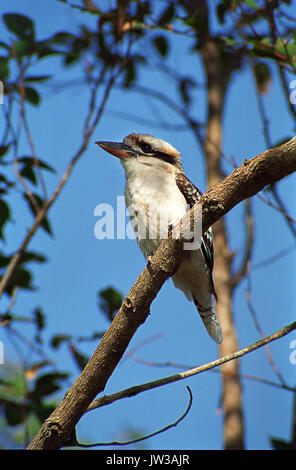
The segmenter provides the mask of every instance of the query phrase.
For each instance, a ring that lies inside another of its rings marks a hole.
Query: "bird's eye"
[[[141,147],[144,152],[151,152],[152,148],[151,145],[150,145],[147,143],[141,143]]]

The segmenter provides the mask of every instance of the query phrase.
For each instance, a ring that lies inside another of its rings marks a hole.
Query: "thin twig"
[[[247,374],[237,373],[230,371],[224,371],[224,374],[231,376],[237,376],[242,379],[252,380],[253,381],[285,390],[293,392],[296,392],[296,387],[292,387],[285,384],[275,382],[259,377]],[[192,365],[188,365],[177,363],[170,361],[160,362],[148,360],[139,357],[132,353],[128,354],[130,358],[134,360],[140,364],[145,365],[151,367],[164,368],[173,367],[171,368],[181,369],[185,370],[193,367]],[[219,373],[221,372],[216,369],[211,369],[210,372]]]
[[[112,87],[115,81],[121,72],[124,66],[118,69],[117,73],[112,73],[106,86],[101,103],[93,120],[87,131],[88,132],[83,132],[83,139],[81,144],[75,155],[74,155],[56,188],[49,199],[44,204],[37,214],[33,223],[23,240],[20,246],[11,259],[3,276],[0,283],[0,299],[9,282],[23,255],[30,241],[41,224],[48,211],[58,197],[67,181],[75,165],[87,147],[91,136],[101,117]],[[89,111],[90,114],[92,112],[92,108]]]
[[[25,110],[25,106],[22,106],[22,115],[23,123],[25,131],[30,148],[34,163],[37,169],[38,178],[42,189],[43,196],[43,200],[47,200],[48,199],[47,190],[45,182],[37,155],[34,142],[30,131],[28,122]]]
[[[227,362],[237,359],[278,339],[288,334],[296,329],[296,322],[293,322],[274,333],[248,346],[206,364],[166,377],[150,382],[135,386],[129,388],[113,394],[103,396],[93,401],[86,410],[87,412],[97,408],[103,407],[123,398],[132,397],[146,391],[153,389],[185,379],[222,365]]]
[[[138,344],[134,346],[132,350],[126,351],[125,355],[123,357],[121,362],[125,361],[123,360],[125,359],[129,359],[127,358],[133,357],[134,353],[139,349],[155,340],[160,338],[160,337],[164,335],[162,333],[158,333],[156,334],[151,336],[145,339]]]
[[[282,200],[277,189],[276,185],[271,185],[270,189],[273,196],[278,206],[278,210],[285,216],[285,219],[290,230],[293,236],[296,237],[296,230],[294,225],[292,224],[296,224],[296,220],[291,217],[288,213]]]
[[[121,119],[145,126],[151,128],[163,129],[176,132],[183,132],[188,130],[187,124],[173,124],[169,122],[150,119],[136,115],[131,113],[115,110],[109,110],[105,113],[117,118],[121,118]]]
[[[277,261],[288,254],[291,254],[291,251],[295,249],[296,248],[296,244],[295,243],[291,246],[288,246],[288,247],[280,251],[274,255],[253,265],[252,266],[252,271],[262,268]]]
[[[191,390],[189,386],[186,386],[189,393],[189,403],[184,413],[174,422],[154,432],[144,436],[142,436],[133,440],[122,442],[115,441],[111,442],[105,442],[89,444],[86,444],[79,442],[76,445],[79,447],[87,447],[110,446],[123,446],[137,443],[165,432],[172,428],[177,426],[181,421],[183,421],[188,414],[192,406],[193,398]]]
[[[203,132],[205,127],[204,123],[198,121],[190,115],[188,110],[181,106],[175,103],[169,96],[162,92],[158,90],[147,87],[141,85],[133,84],[132,90],[140,93],[144,95],[148,95],[162,102],[169,108],[174,111],[177,115],[181,116],[186,123],[192,131],[199,145],[201,150],[204,151],[204,146],[206,142]],[[234,167],[233,160],[228,158],[221,150],[217,148],[216,144],[208,139],[207,142],[214,147],[217,152],[219,152],[219,156],[225,160],[232,168]]]
[[[251,67],[253,74],[257,101],[261,118],[263,125],[263,132],[265,139],[266,147],[271,148],[272,146],[272,140],[270,134],[269,126],[269,122],[266,113],[262,97],[256,77],[255,70],[254,62],[252,58],[250,58]],[[291,222],[295,222],[289,215],[278,193],[277,189],[275,185],[271,185],[270,190],[272,194],[278,205],[278,207],[274,206],[277,210],[283,214],[288,225],[294,237],[296,236],[296,232],[295,228]]]
[[[26,69],[29,65],[29,60],[25,65],[21,65],[19,58],[15,50],[14,43],[11,47],[12,54],[15,59],[16,63],[18,67],[19,77],[19,90],[20,98],[19,119],[18,130],[16,134],[10,121],[8,122],[13,139],[14,153],[13,165],[15,174],[17,178],[23,187],[26,195],[36,215],[40,210],[40,208],[35,197],[30,190],[24,179],[19,171],[18,156],[18,144],[20,140],[22,127],[24,123],[25,111],[25,97],[24,74]]]
[[[262,194],[257,194],[258,199],[259,199],[266,204],[271,207],[285,216],[285,218],[294,224],[296,224],[296,219],[289,215],[283,207],[279,207],[270,201],[265,198]]]

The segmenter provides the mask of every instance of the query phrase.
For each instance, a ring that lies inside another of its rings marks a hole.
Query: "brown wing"
[[[184,173],[179,172],[175,174],[176,183],[179,189],[182,193],[187,203],[191,208],[201,199],[202,193],[185,175]],[[214,262],[214,254],[213,235],[211,227],[207,231],[203,233],[201,244],[201,249],[206,263],[211,274],[212,274]],[[214,288],[214,284],[213,287],[214,295],[216,296]]]

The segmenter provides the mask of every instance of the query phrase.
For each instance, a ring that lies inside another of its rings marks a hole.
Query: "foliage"
[[[48,397],[61,389],[62,382],[68,377],[67,373],[56,372],[52,373],[47,373],[37,376],[37,372],[44,364],[37,364],[29,370],[25,370],[24,374],[16,368],[10,367],[7,369],[1,366],[0,389],[0,394],[1,410],[7,426],[15,428],[15,438],[21,445],[32,438],[38,429],[40,425],[55,408],[57,404],[57,400],[48,400]]]

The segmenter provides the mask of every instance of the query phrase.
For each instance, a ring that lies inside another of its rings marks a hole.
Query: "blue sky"
[[[15,314],[26,315],[38,305],[42,306],[47,315],[46,343],[56,332],[85,337],[107,328],[108,324],[97,308],[97,291],[111,285],[126,294],[145,265],[145,261],[134,240],[97,240],[94,235],[96,205],[102,203],[116,205],[116,198],[124,192],[124,174],[118,160],[99,149],[93,142],[97,140],[120,140],[130,132],[148,132],[170,142],[182,153],[185,172],[202,190],[206,190],[205,168],[200,150],[190,131],[174,132],[168,128],[154,129],[122,118],[116,111],[127,112],[154,120],[160,114],[167,123],[181,123],[180,119],[166,107],[136,93],[114,89],[102,118],[87,150],[78,163],[62,193],[49,213],[54,235],[53,239],[40,230],[33,239],[30,248],[48,255],[48,263],[32,267],[37,292],[19,292],[14,310]],[[209,372],[120,402],[85,415],[77,427],[78,435],[82,441],[108,441],[124,439],[123,432],[131,429],[146,434],[158,429],[177,419],[188,405],[187,384],[193,392],[193,405],[189,416],[174,429],[145,442],[147,449],[222,449],[223,416],[218,412],[221,389],[219,373]],[[63,70],[59,58],[51,58],[35,66],[30,73],[55,73],[57,87],[41,86],[44,98],[40,107],[28,107],[31,129],[38,155],[58,170],[56,175],[46,174],[47,191],[52,191],[81,141],[81,132],[89,101],[89,91],[85,85],[69,85],[81,77],[80,66]],[[281,215],[255,197],[251,202],[255,218],[255,244],[251,267],[252,302],[264,333],[268,335],[295,320],[295,249],[275,263],[265,268],[252,269],[256,264],[296,244]],[[206,335],[194,307],[168,280],[153,303],[150,316],[137,332],[130,345],[129,350],[139,347],[137,354],[148,361],[181,363],[195,366],[218,358],[217,346]],[[238,165],[266,149],[251,72],[248,67],[242,72],[235,73],[227,96],[224,122],[223,153],[234,158]],[[248,449],[270,449],[269,436],[290,439],[292,393],[243,379],[243,398],[246,429],[246,444]],[[87,14],[81,15],[61,2],[47,2],[11,0],[0,4],[0,13],[15,12],[26,14],[36,22],[37,38],[42,39],[60,30],[77,30],[81,22],[92,25],[95,19]],[[178,369],[144,366],[129,358],[124,358],[107,384],[105,394],[175,373]],[[273,143],[293,135],[294,127],[275,70],[269,93],[264,97]],[[243,282],[234,295],[234,319],[241,347],[260,339],[246,302],[247,283]],[[31,222],[31,218],[20,195],[14,195],[13,221],[5,230],[7,252],[18,246]],[[188,38],[172,37],[171,65],[194,76],[198,82],[203,82],[202,70],[194,54],[183,53],[191,46]],[[287,383],[295,387],[295,366],[289,362],[290,342],[296,338],[294,333],[270,345],[271,354]],[[242,373],[277,381],[262,349],[242,358],[240,365]],[[238,261],[244,247],[244,208],[241,204],[226,217],[231,248],[238,252]],[[141,72],[141,83],[174,94],[172,84],[158,72],[156,67]],[[48,353],[62,370],[71,371],[74,379],[79,373],[66,347],[54,352],[48,347]],[[291,213],[295,217],[295,176],[290,176],[279,184],[279,191]],[[205,97],[202,90],[197,90],[194,110],[197,120],[203,119],[205,112]],[[6,337],[0,337],[5,344],[5,359],[17,362],[17,355]],[[86,343],[83,350],[90,356],[96,343]],[[20,150],[24,156],[30,149],[23,143]],[[144,39],[141,45],[152,55],[149,45]],[[32,330],[27,325],[22,332],[28,336]],[[225,170],[228,174],[233,168],[225,161]]]

